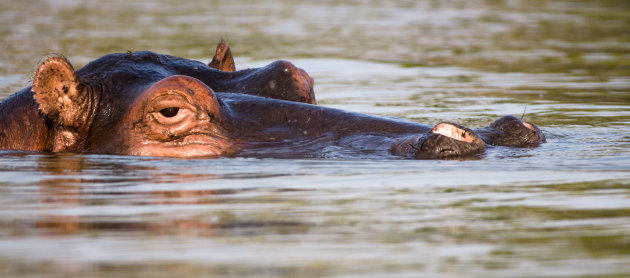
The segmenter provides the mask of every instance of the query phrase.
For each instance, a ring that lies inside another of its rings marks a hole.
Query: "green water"
[[[487,125],[502,115],[512,114],[539,125],[549,142],[537,148],[490,148],[479,161],[404,161],[353,159],[332,149],[325,150],[322,160],[230,159],[190,160],[96,155],[0,152],[0,277],[625,277],[630,276],[630,27],[630,2],[609,0],[555,1],[267,1],[0,1],[0,100],[26,86],[40,59],[53,52],[65,55],[77,68],[105,54],[133,50],[149,50],[208,62],[219,39],[227,39],[236,58],[237,69],[264,65],[275,59],[288,59],[314,76],[317,104],[365,113],[401,117],[428,124],[450,120],[473,128]]]

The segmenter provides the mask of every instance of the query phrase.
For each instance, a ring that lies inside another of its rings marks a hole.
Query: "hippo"
[[[534,147],[546,141],[539,127],[512,116],[504,116],[487,127],[472,130],[454,123],[444,122],[432,126],[396,118],[367,115],[316,105],[313,79],[303,70],[286,61],[277,61],[260,68],[236,70],[231,52],[225,43],[221,41],[210,64],[187,59],[145,51],[109,54],[91,62],[76,71],[66,58],[58,56],[46,58],[38,67],[31,87],[25,88],[0,103],[0,150],[17,150],[106,154],[141,156],[192,157],[254,157],[299,158],[321,157],[332,152],[359,154],[369,157],[423,159],[462,158],[480,156],[488,146]]]

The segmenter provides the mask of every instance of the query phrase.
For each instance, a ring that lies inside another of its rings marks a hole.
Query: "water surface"
[[[237,68],[260,66],[276,59],[288,59],[314,76],[318,104],[364,113],[400,117],[428,124],[449,120],[474,128],[484,126],[504,115],[515,115],[540,126],[549,142],[537,148],[491,147],[479,160],[432,160],[364,159],[332,149],[313,159],[255,159],[251,158],[185,159],[0,151],[0,277],[198,277],[624,277],[630,275],[630,28],[630,7],[626,1],[372,1],[161,1],[0,1],[0,100],[27,85],[39,59],[49,53],[63,53],[77,68],[107,53],[144,49],[208,62],[219,39],[227,39],[237,59]]]

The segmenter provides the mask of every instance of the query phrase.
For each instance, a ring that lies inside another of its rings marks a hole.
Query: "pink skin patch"
[[[527,128],[531,130],[536,131],[535,127],[531,124],[526,122],[523,122],[523,125],[527,127]]]
[[[471,136],[466,136],[465,131],[466,133],[466,131],[451,124],[447,123],[441,123],[437,125],[430,131],[433,133],[440,134],[460,141],[472,143],[474,138]]]

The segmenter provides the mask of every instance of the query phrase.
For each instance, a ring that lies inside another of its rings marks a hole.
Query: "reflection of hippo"
[[[545,141],[542,132],[532,124],[522,122],[511,116],[503,117],[488,127],[473,131],[452,123],[442,123],[432,127],[408,121],[348,112],[314,105],[313,82],[307,73],[288,62],[279,61],[262,68],[234,71],[233,61],[228,47],[221,43],[210,66],[195,61],[147,52],[138,52],[107,55],[90,63],[76,72],[66,59],[58,57],[50,58],[43,62],[35,74],[32,88],[26,88],[0,103],[0,149],[4,149],[158,156],[194,157],[199,156],[315,157],[332,148],[344,153],[352,152],[379,156],[383,154],[414,158],[438,158],[466,156],[482,152],[486,145],[533,146]]]

